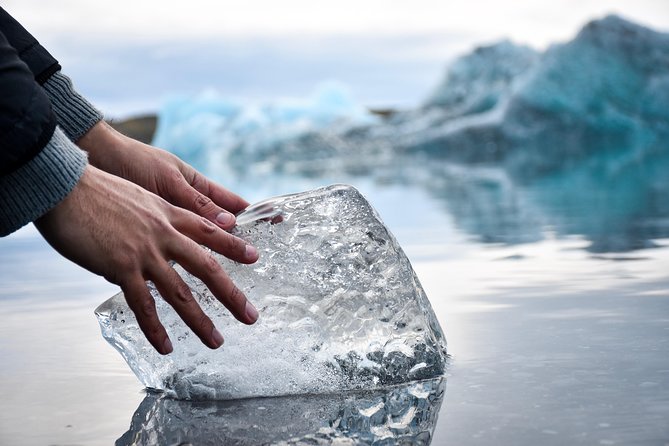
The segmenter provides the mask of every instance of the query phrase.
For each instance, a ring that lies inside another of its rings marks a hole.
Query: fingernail
[[[224,339],[221,333],[215,328],[212,331],[212,336],[216,345],[216,349],[217,348],[224,344]]]
[[[251,324],[252,323],[256,322],[259,316],[259,314],[256,308],[248,301],[246,302],[245,311],[248,319],[252,320]]]
[[[235,217],[231,214],[226,212],[222,212],[217,215],[216,220],[219,224],[226,226],[232,225],[235,221]]]
[[[168,354],[172,352],[173,350],[173,346],[169,337],[167,338],[166,338],[164,342],[163,349],[164,354]]]
[[[258,257],[258,252],[256,248],[251,245],[246,245],[245,252],[246,257],[250,259]]]

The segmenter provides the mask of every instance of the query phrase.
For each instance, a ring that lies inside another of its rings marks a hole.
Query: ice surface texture
[[[260,311],[260,321],[250,327],[237,322],[200,282],[177,265],[176,269],[191,288],[204,310],[224,334],[227,342],[216,351],[208,350],[152,288],[159,314],[174,344],[174,353],[160,357],[145,339],[121,293],[101,305],[96,311],[103,335],[123,356],[143,384],[149,388],[164,389],[184,399],[218,399],[328,392],[372,388],[440,376],[444,371],[446,348],[444,336],[427,298],[405,254],[364,197],[351,186],[335,185],[303,193],[275,198],[254,205],[238,216],[234,233],[258,247],[260,259],[255,265],[240,265],[216,254],[217,258],[231,277]]]
[[[351,392],[343,394],[290,396],[230,401],[189,401],[177,400],[149,393],[135,412],[129,430],[115,442],[117,446],[137,446],[191,444],[198,445],[287,445],[430,445],[444,393],[445,381],[442,377],[430,380],[404,384],[380,390]]]

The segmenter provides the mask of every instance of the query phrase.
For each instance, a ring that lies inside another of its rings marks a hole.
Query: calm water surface
[[[365,183],[359,185],[390,227],[409,256],[447,336],[451,359],[441,400],[433,408],[436,412],[431,445],[566,445],[669,445],[669,239],[644,240],[650,248],[619,252],[593,252],[590,241],[583,234],[565,234],[550,225],[514,228],[513,234],[532,233],[531,241],[516,243],[511,239],[484,243],[480,234],[463,229],[452,206],[446,210],[439,199],[411,187],[383,187]],[[141,405],[146,393],[119,355],[102,338],[92,310],[118,289],[57,256],[30,226],[0,243],[0,444],[53,445],[111,445],[129,430],[134,413],[147,415]],[[285,413],[314,414],[312,408],[323,405],[323,397],[277,400],[238,401],[216,408],[163,407],[168,415],[155,422],[192,424],[193,444],[206,444],[209,439],[196,436],[214,423],[239,444],[256,444],[259,439],[249,427],[265,430],[263,441],[278,442],[304,433],[288,424],[276,429]],[[253,200],[263,198],[264,190],[246,194]]]

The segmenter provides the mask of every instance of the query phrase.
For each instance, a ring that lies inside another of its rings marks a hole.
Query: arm
[[[56,131],[56,123],[48,99],[34,79],[29,67],[20,59],[16,51],[0,31],[0,236],[9,234],[48,211],[70,192],[83,172],[86,161],[85,153],[73,146]]]
[[[44,90],[51,101],[58,123],[69,137],[88,153],[90,163],[101,170],[126,179],[158,195],[174,205],[191,211],[210,220],[222,228],[229,229],[235,225],[234,214],[247,207],[249,203],[240,197],[208,179],[177,157],[163,150],[141,143],[118,132],[102,120],[102,114],[74,89],[71,80],[60,72],[55,72],[43,85]]]
[[[89,153],[90,162],[98,168],[131,181],[160,196],[173,204],[201,215],[223,228],[230,229],[235,225],[234,214],[248,206],[248,202],[235,194],[210,181],[178,158],[166,152],[125,137],[104,123],[102,113],[76,91],[70,79],[61,72],[59,63],[39,43],[34,37],[4,10],[0,7],[0,29],[7,30],[9,43],[17,48],[19,57],[26,63],[49,99],[58,124],[68,137]]]
[[[248,324],[255,322],[259,314],[231,281],[215,260],[201,248],[203,244],[236,261],[250,263],[258,260],[255,249],[202,217],[172,205],[156,195],[123,179],[99,170],[87,163],[86,155],[56,125],[56,120],[45,92],[35,80],[35,75],[0,31],[0,235],[7,235],[32,220],[49,243],[62,254],[81,266],[121,286],[146,337],[159,352],[165,354],[172,350],[170,341],[156,314],[154,301],[146,286],[145,280],[153,280],[162,295],[206,345],[214,349],[222,344],[222,337],[195,301],[185,283],[168,264],[173,259],[203,281],[217,298],[241,321]],[[92,138],[88,147],[94,152],[98,139]],[[0,26],[4,16],[0,8]]]

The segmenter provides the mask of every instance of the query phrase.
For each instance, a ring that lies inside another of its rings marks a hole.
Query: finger
[[[258,318],[258,311],[247,299],[243,292],[237,288],[218,262],[212,255],[208,253],[193,241],[185,237],[175,251],[171,252],[172,258],[190,273],[202,280],[216,298],[225,305],[235,318],[244,323],[249,324],[255,323]]]
[[[157,262],[152,265],[150,274],[157,289],[161,295],[174,309],[187,326],[199,337],[201,341],[211,349],[215,349],[219,347],[223,344],[223,337],[220,332],[216,329],[212,321],[203,311],[193,296],[189,288],[174,269],[165,262]]]
[[[237,237],[232,235],[218,227],[205,218],[183,210],[175,210],[171,220],[172,225],[180,232],[199,244],[202,244],[234,261],[247,264],[253,263],[258,260],[258,253],[256,248]]]
[[[150,293],[144,280],[140,275],[136,277],[130,277],[121,287],[130,308],[134,313],[140,328],[149,342],[160,354],[165,355],[173,352],[173,346],[165,329],[158,317],[154,300]]]
[[[172,200],[172,204],[188,210],[201,216],[215,223],[224,229],[230,229],[234,226],[236,221],[233,213],[225,210],[215,203],[211,198],[192,187],[185,178],[181,178],[170,193]]]
[[[235,214],[249,206],[248,202],[238,195],[211,181],[191,167],[191,171],[184,175],[189,183],[194,189],[213,200],[214,203],[232,213]]]

